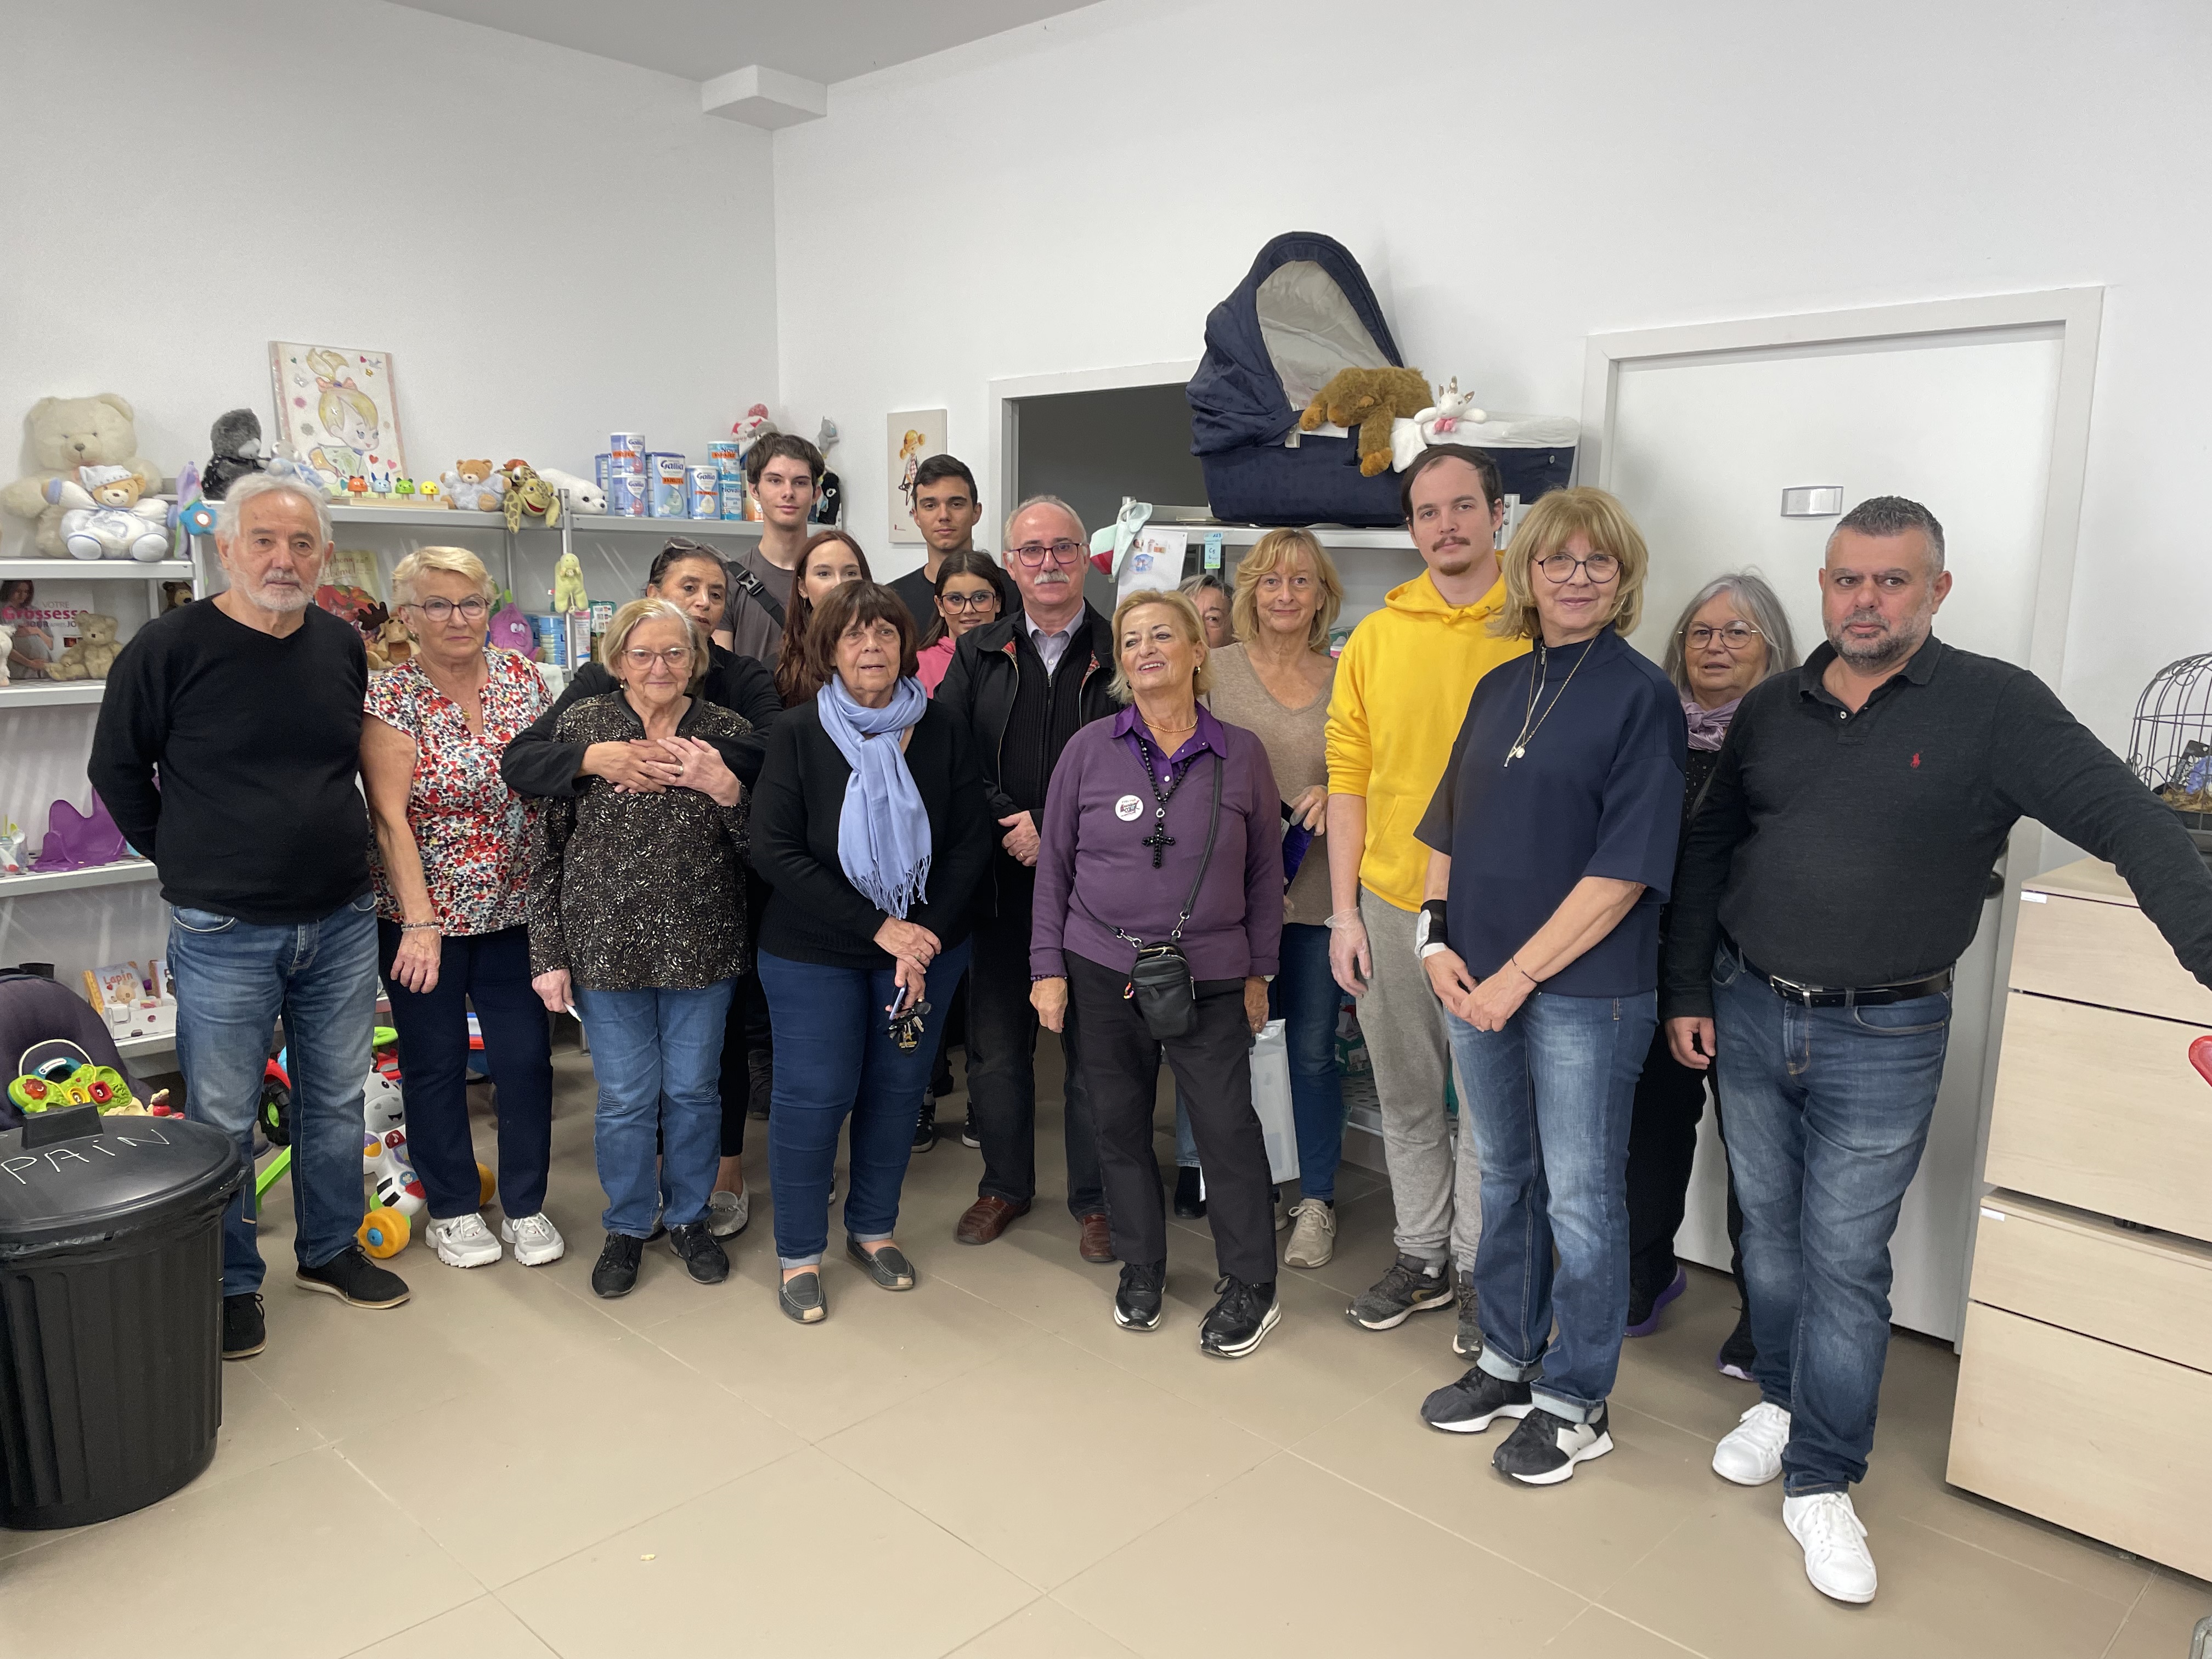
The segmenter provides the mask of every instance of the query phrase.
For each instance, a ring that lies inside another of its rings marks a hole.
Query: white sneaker
[[[490,1232],[478,1212],[470,1212],[456,1218],[431,1221],[425,1232],[441,1261],[457,1267],[471,1268],[495,1263],[503,1255],[500,1242]]]
[[[1875,1568],[1865,1542],[1866,1528],[1856,1515],[1850,1498],[1844,1492],[1826,1492],[1784,1499],[1784,1523],[1802,1548],[1808,1580],[1823,1595],[1845,1603],[1863,1604],[1875,1599],[1877,1582]]]
[[[741,1233],[750,1223],[750,1191],[749,1188],[744,1193],[733,1194],[724,1190],[716,1190],[710,1194],[708,1224],[710,1235],[718,1239],[728,1238]]]
[[[1320,1199],[1304,1199],[1289,1212],[1294,1226],[1282,1259],[1286,1266],[1302,1268],[1318,1268],[1332,1260],[1336,1224],[1333,1209]]]
[[[1763,1400],[1741,1415],[1739,1426],[1718,1442],[1711,1464],[1715,1473],[1739,1485],[1757,1486],[1771,1481],[1781,1474],[1783,1453],[1790,1437],[1791,1413]]]
[[[514,1247],[515,1261],[522,1267],[535,1267],[560,1260],[565,1253],[565,1240],[543,1211],[526,1217],[501,1220],[499,1237]]]

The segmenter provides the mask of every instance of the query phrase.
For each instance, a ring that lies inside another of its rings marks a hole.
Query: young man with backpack
[[[819,492],[825,462],[816,445],[794,434],[777,433],[761,437],[747,453],[744,469],[749,491],[763,513],[763,528],[757,545],[732,552],[725,560],[732,584],[725,623],[730,649],[774,668],[780,656],[786,610],[802,550],[815,529],[809,519]]]

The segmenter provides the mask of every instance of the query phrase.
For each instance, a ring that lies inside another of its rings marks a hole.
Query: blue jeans
[[[774,1030],[775,1078],[769,1121],[769,1153],[776,1249],[785,1268],[817,1263],[827,1248],[829,1195],[840,1131],[850,1114],[850,1179],[842,1216],[848,1235],[864,1243],[889,1239],[896,1228],[901,1192],[937,1047],[927,1033],[912,1050],[901,1050],[890,1036],[887,1010],[896,996],[893,972],[799,963],[763,951],[757,961]],[[940,952],[927,969],[925,998],[933,1006],[925,1021],[932,1028],[946,1015],[970,954],[965,940]]]
[[[645,1240],[652,1232],[656,1197],[670,1228],[705,1221],[719,1160],[720,1126],[720,1061],[728,1006],[737,981],[732,977],[702,988],[599,990],[575,988],[574,999],[590,1042],[599,1091],[594,1139],[598,1173],[608,1202],[602,1218],[605,1231]]]
[[[1334,1042],[1342,994],[1328,967],[1328,929],[1318,925],[1285,924],[1283,928],[1277,975],[1269,987],[1269,1017],[1285,1019],[1293,1111],[1299,1154],[1300,1196],[1333,1201],[1342,1152],[1345,1111]],[[1176,1121],[1178,1166],[1196,1168],[1200,1162],[1182,1093],[1178,1085]]]
[[[173,910],[167,951],[178,994],[178,1054],[186,1084],[185,1115],[230,1134],[246,1168],[246,1182],[224,1213],[223,1294],[228,1297],[258,1291],[266,1273],[256,1241],[252,1145],[264,1068],[277,1019],[284,1024],[292,1096],[290,1182],[295,1213],[295,1256],[303,1267],[320,1267],[350,1246],[363,1216],[363,1085],[370,1067],[378,963],[374,897],[366,894],[316,921],[295,926],[260,925],[202,909]]]
[[[380,919],[378,933],[404,1082],[408,1152],[425,1188],[429,1216],[444,1220],[480,1211],[482,1198],[465,1089],[470,1056],[465,1016],[472,1006],[483,1034],[485,1059],[495,1086],[498,1127],[498,1189],[501,1207],[510,1218],[542,1212],[550,1165],[551,1113],[550,1030],[547,1012],[531,986],[527,927],[518,926],[481,935],[449,936],[442,939],[439,981],[428,993],[412,993],[391,980],[391,967],[402,938],[398,923]]]
[[[1463,1102],[1480,1168],[1482,1225],[1474,1271],[1485,1346],[1478,1364],[1492,1376],[1531,1382],[1535,1405],[1570,1421],[1585,1421],[1607,1398],[1615,1380],[1630,1296],[1626,1165],[1634,1091],[1656,1024],[1656,992],[1614,999],[1569,996],[1534,992],[1499,1032],[1483,1032],[1446,1012],[1447,1030],[1468,1094]]]
[[[1890,1239],[1924,1146],[1945,1060],[1952,1000],[1948,993],[1868,1008],[1808,1008],[1783,1000],[1724,944],[1717,953],[1713,981],[1719,1090],[1728,1103],[1728,1152],[1743,1215],[1742,1252],[1761,1398],[1793,1413],[1783,1463],[1788,1496],[1843,1491],[1865,1476],[1889,1336]]]

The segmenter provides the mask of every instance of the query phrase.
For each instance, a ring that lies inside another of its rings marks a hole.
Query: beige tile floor
[[[1284,1272],[1285,1320],[1255,1357],[1231,1364],[1202,1358],[1194,1337],[1212,1282],[1203,1222],[1175,1232],[1170,1320],[1156,1335],[1121,1333],[1108,1316],[1114,1270],[1085,1266],[1056,1196],[988,1249],[951,1243],[979,1164],[954,1139],[914,1164],[901,1238],[921,1273],[915,1293],[887,1296],[833,1259],[827,1324],[802,1330],[776,1312],[763,1136],[747,1154],[757,1197],[728,1285],[698,1288],[658,1249],[631,1298],[599,1303],[586,1285],[598,1243],[586,1061],[562,1053],[552,1210],[573,1249],[556,1267],[452,1271],[416,1244],[396,1260],[416,1292],[400,1311],[361,1313],[290,1287],[288,1216],[268,1225],[270,1348],[226,1371],[226,1421],[213,1468],[167,1503],[103,1526],[58,1534],[0,1532],[0,1656],[331,1655],[1069,1656],[1667,1654],[2181,1659],[2212,1588],[1949,1489],[1942,1480],[1956,1364],[1946,1346],[1902,1335],[1893,1345],[1873,1474],[1858,1495],[1884,1578],[1879,1601],[1858,1610],[1828,1603],[1807,1586],[1772,1491],[1742,1492],[1710,1474],[1710,1448],[1753,1397],[1710,1364],[1734,1312],[1726,1281],[1698,1271],[1659,1336],[1628,1346],[1613,1406],[1617,1451],[1559,1489],[1523,1491],[1489,1471],[1489,1440],[1436,1436],[1413,1415],[1423,1393],[1458,1373],[1443,1314],[1377,1335],[1350,1328],[1340,1310],[1390,1259],[1389,1201],[1376,1176],[1346,1170],[1337,1259],[1317,1273]],[[1048,1125],[1039,1164],[1059,1191],[1057,1127]]]

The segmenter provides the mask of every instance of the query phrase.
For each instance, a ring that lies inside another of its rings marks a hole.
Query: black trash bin
[[[0,1134],[0,1525],[24,1530],[85,1525],[130,1512],[168,1496],[195,1477],[212,1458],[221,1416],[222,1213],[246,1176],[234,1143],[214,1127],[170,1118],[100,1115],[87,1107],[40,1115]]]

